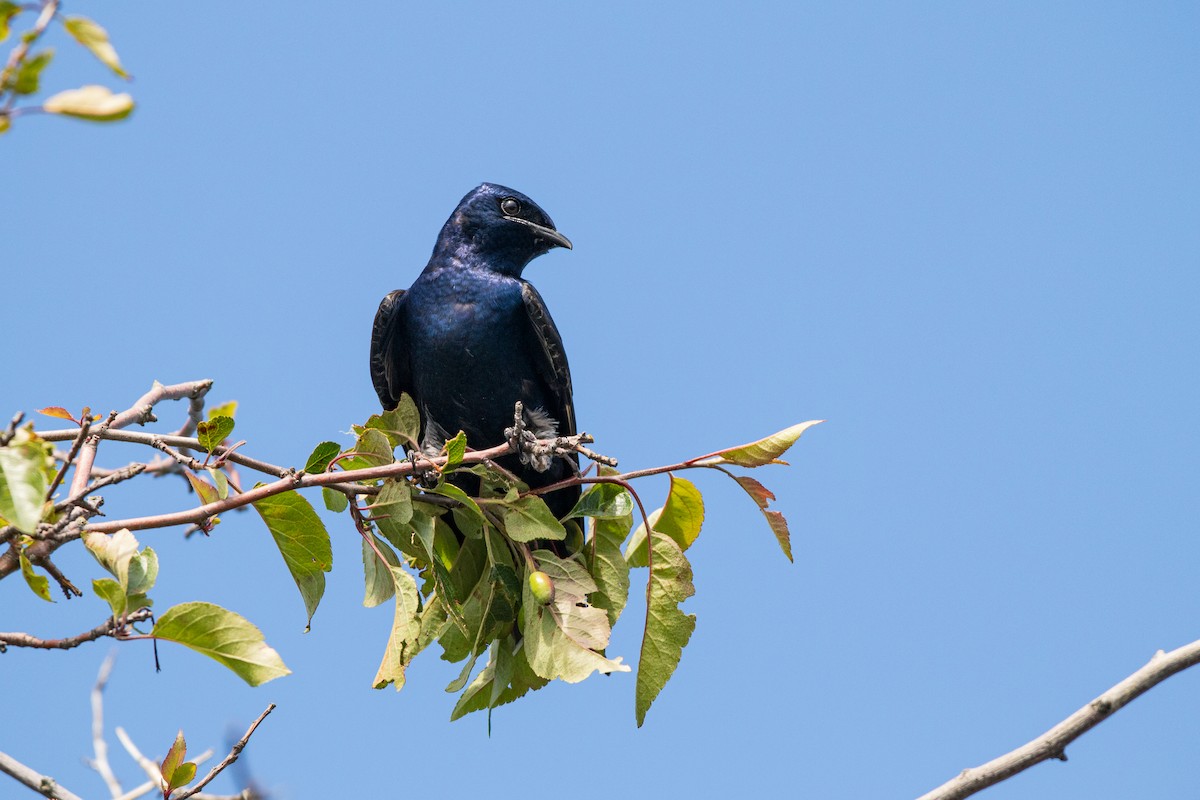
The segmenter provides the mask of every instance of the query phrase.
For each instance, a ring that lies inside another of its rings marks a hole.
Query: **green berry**
[[[539,571],[534,571],[529,574],[528,578],[529,588],[534,599],[541,605],[547,605],[553,601],[554,595],[554,585],[552,579],[545,572]]]

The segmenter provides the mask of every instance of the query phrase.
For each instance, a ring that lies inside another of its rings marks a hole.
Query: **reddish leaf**
[[[75,420],[67,410],[62,407],[56,406],[50,406],[38,410],[38,413],[46,416],[64,419],[74,422]]]
[[[790,541],[790,534],[787,522],[783,514],[777,511],[763,510],[763,513],[766,518],[782,549],[789,561],[794,561]]]
[[[735,480],[758,505],[762,509],[766,509],[771,501],[775,500],[776,496],[760,482],[752,477],[744,476],[734,476]]]

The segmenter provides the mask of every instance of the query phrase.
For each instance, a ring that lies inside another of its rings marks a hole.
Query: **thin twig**
[[[55,800],[82,800],[78,796],[58,784],[53,778],[39,773],[0,751],[0,771],[12,777],[22,784],[45,797]]]
[[[33,553],[29,555],[30,563],[41,567],[55,579],[64,595],[68,599],[75,597],[82,597],[82,593],[61,571],[51,560],[49,554]]]
[[[0,432],[0,446],[6,446],[14,437],[17,430],[24,418],[24,412],[18,412],[11,420],[3,432]]]
[[[45,495],[45,501],[50,500],[61,483],[67,471],[73,463],[91,428],[91,418],[84,418],[78,433],[62,465],[55,476]]]
[[[143,755],[126,732],[121,726],[117,726],[114,731],[118,739],[132,759],[139,765],[154,784],[161,789],[164,784],[159,765]]]
[[[101,666],[91,693],[92,733],[94,759],[88,763],[103,779],[114,799],[123,795],[123,789],[112,771],[108,758],[108,750],[103,727],[103,693],[111,673],[116,654],[114,649],[107,655]]]
[[[79,504],[88,495],[100,489],[135,477],[146,469],[146,465],[141,463],[134,463],[120,469],[107,472],[104,476],[99,478],[88,485],[78,494],[74,495],[55,505],[56,511],[61,511],[69,506]],[[98,509],[88,508],[93,511]]]
[[[922,796],[918,800],[960,800],[1002,781],[1037,764],[1051,759],[1066,760],[1065,750],[1068,745],[1134,699],[1171,676],[1200,662],[1200,639],[1168,653],[1159,650],[1146,665],[1087,704],[1043,734],[1017,749],[975,768],[967,769],[941,786]]]
[[[109,417],[101,428],[100,435],[90,435],[84,445],[73,477],[71,494],[75,494],[87,484],[99,440],[110,430],[118,430],[135,423],[143,425],[156,420],[153,411],[155,405],[165,400],[193,399],[204,396],[212,386],[212,381],[208,379],[166,386],[155,382],[151,389],[125,411]]]
[[[70,649],[106,636],[119,636],[129,625],[149,619],[152,614],[151,609],[140,609],[127,615],[121,620],[110,619],[89,631],[68,638],[44,640],[22,632],[0,632],[0,653],[8,646],[23,647],[42,649]]]
[[[277,706],[272,702],[266,708],[250,726],[243,737],[235,744],[228,755],[213,768],[209,772],[206,776],[190,788],[175,796],[175,800],[184,800],[195,795],[225,769],[236,761],[245,747],[258,726]]]

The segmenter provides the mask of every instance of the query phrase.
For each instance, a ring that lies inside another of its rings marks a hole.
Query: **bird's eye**
[[[520,213],[521,209],[520,203],[514,198],[509,197],[502,200],[500,206],[503,213],[509,216],[514,216]]]

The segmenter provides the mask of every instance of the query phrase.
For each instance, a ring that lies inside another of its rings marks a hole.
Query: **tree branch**
[[[4,753],[0,751],[0,771],[10,776],[29,788],[45,797],[55,800],[82,800],[77,795],[58,785],[54,779],[48,776],[42,775]]]
[[[251,725],[244,735],[233,747],[228,755],[214,767],[210,771],[205,777],[190,788],[175,796],[175,800],[184,800],[195,795],[221,772],[237,760],[258,726],[277,706],[272,702],[267,707]]]
[[[200,380],[168,386],[155,382],[154,386],[128,409],[109,418],[97,434],[89,435],[81,451],[70,489],[70,494],[74,495],[86,486],[95,457],[97,446],[104,433],[110,430],[118,430],[136,422],[142,425],[156,420],[153,411],[155,405],[165,400],[175,400],[185,398],[195,401],[204,396],[212,386],[212,379]]]
[[[70,637],[59,639],[44,640],[22,632],[0,632],[0,652],[4,652],[7,646],[24,647],[43,649],[71,649],[85,643],[107,636],[117,636],[130,625],[147,619],[153,614],[149,608],[135,611],[127,615],[119,621],[111,618],[89,631]]]
[[[111,673],[115,658],[115,652],[110,652],[101,665],[96,681],[91,692],[92,732],[94,759],[88,763],[103,779],[113,798],[121,797],[123,789],[113,773],[107,757],[108,750],[103,728],[103,693]]]
[[[1173,675],[1200,662],[1200,640],[1166,653],[1158,651],[1146,665],[1040,736],[1017,749],[975,768],[968,769],[936,789],[922,796],[918,800],[961,800],[1046,760],[1055,759],[1066,761],[1065,748],[1076,739],[1142,694]]]

